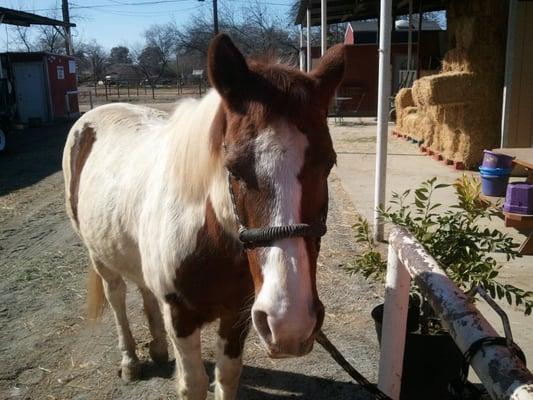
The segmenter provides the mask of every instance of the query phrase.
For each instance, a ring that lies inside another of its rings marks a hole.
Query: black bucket
[[[459,379],[464,360],[462,353],[457,347],[451,336],[447,333],[424,335],[417,333],[419,326],[419,308],[415,306],[409,308],[408,313],[407,332],[403,366],[401,391],[400,400],[447,400],[452,398],[448,390],[449,383]],[[371,314],[375,323],[378,340],[381,344],[381,336],[384,304],[375,307]]]

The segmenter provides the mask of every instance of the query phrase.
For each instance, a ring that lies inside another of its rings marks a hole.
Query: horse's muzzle
[[[288,358],[305,356],[312,351],[314,343],[315,339],[315,333],[304,342],[292,344],[267,344],[267,353],[268,357],[275,359]]]

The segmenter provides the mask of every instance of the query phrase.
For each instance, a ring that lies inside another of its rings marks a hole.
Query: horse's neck
[[[219,223],[228,231],[234,230],[234,217],[227,182],[227,173],[223,163],[223,156],[220,148],[222,144],[212,140],[213,129],[217,129],[216,117],[220,107],[221,99],[215,91],[211,91],[200,101],[194,100],[186,101],[179,105],[169,120],[169,127],[172,137],[168,151],[168,170],[170,174],[169,181],[174,189],[174,193],[183,203],[192,207],[206,207],[209,200]]]

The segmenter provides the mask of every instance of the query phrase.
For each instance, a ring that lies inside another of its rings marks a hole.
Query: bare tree
[[[63,33],[57,28],[53,26],[39,26],[38,31],[39,31],[39,35],[37,39],[36,46],[38,50],[52,53],[61,54],[65,54],[65,39]]]
[[[80,70],[84,71],[91,76],[91,78],[95,83],[105,78],[106,70],[108,63],[108,56],[103,47],[94,40],[88,43],[80,43],[77,47],[75,54],[74,54],[78,63]]]
[[[15,36],[14,42],[16,46],[23,49],[28,52],[34,51],[35,45],[28,29],[29,28],[17,26],[11,29]]]
[[[137,63],[144,73],[149,73],[156,83],[164,74],[169,72],[169,64],[175,54],[178,37],[178,31],[176,25],[171,23],[160,25],[153,25],[144,33],[146,45],[137,57]]]
[[[271,14],[266,6],[255,0],[238,13],[226,4],[220,11],[219,18],[220,31],[229,33],[238,46],[248,55],[257,57],[266,55],[276,56],[287,61],[295,61],[298,54],[298,32],[294,26],[285,24],[282,19]],[[200,13],[193,16],[188,24],[179,31],[179,50],[182,57],[189,57],[194,54],[199,55],[202,60],[200,65],[204,66],[209,42],[212,38],[212,16]]]

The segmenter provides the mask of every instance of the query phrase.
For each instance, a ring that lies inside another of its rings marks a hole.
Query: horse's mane
[[[213,175],[219,171],[220,158],[218,154],[211,151],[210,140],[212,123],[220,106],[221,98],[215,90],[209,90],[205,96],[200,99],[186,99],[179,102],[171,115],[165,128],[171,136],[169,143],[172,149],[169,155],[171,178],[177,185],[180,195],[195,201],[202,200],[209,189]]]

